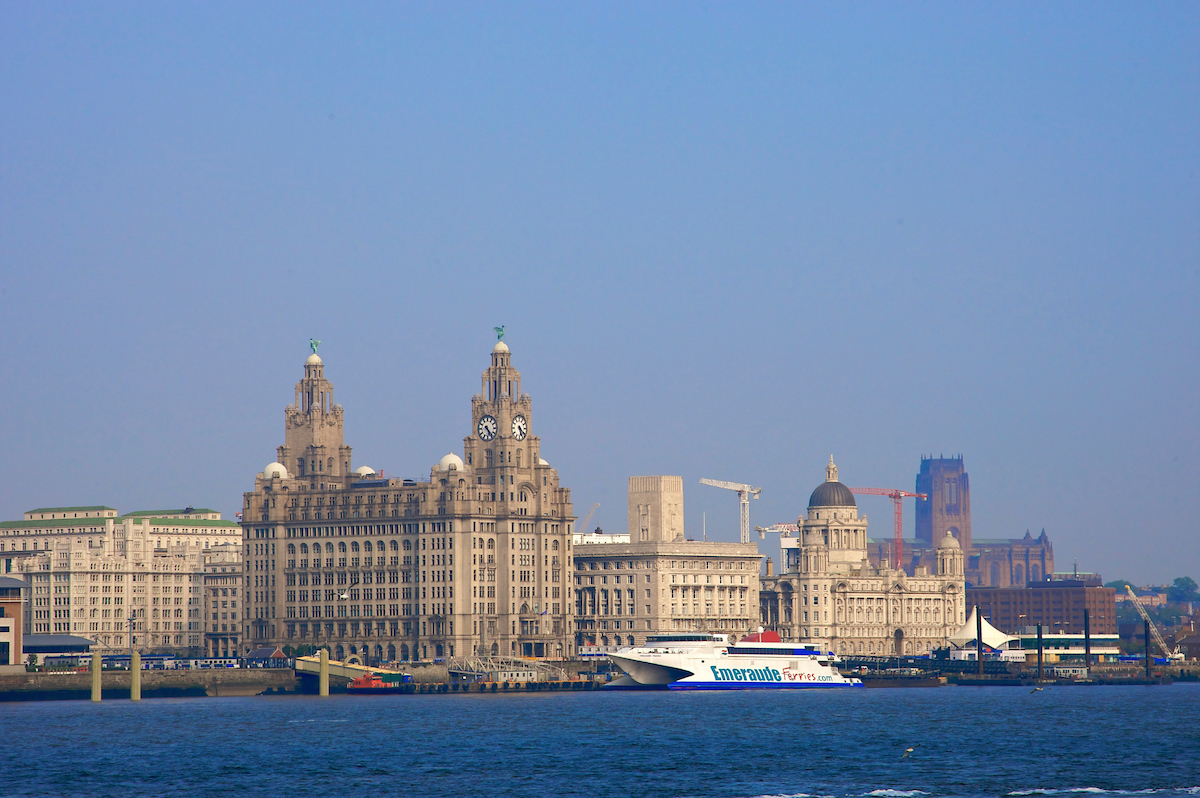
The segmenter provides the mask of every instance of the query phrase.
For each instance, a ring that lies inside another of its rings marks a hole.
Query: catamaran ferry
[[[834,655],[794,643],[783,643],[776,632],[760,631],[730,645],[727,635],[700,633],[649,636],[645,645],[621,649],[608,656],[629,676],[613,683],[614,687],[668,687],[674,690],[703,689],[778,689],[844,687],[862,687],[862,680],[843,676],[833,665]]]

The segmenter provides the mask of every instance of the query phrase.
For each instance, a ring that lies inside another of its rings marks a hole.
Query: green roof
[[[106,519],[93,516],[86,518],[77,518],[33,520],[24,520],[0,522],[0,529],[11,529],[26,528],[30,529],[56,527],[104,527],[104,521],[111,520],[118,526],[128,516]],[[149,523],[154,526],[227,527],[238,528],[239,524],[225,520],[155,518],[147,516],[130,517],[134,522]]]
[[[102,518],[93,516],[86,518],[79,518],[32,520],[24,520],[0,522],[0,528],[6,529],[23,528],[68,527],[74,526],[103,528],[106,520],[119,521],[115,518]]]
[[[137,511],[124,514],[124,517],[138,517],[143,516],[160,517],[172,515],[208,514],[218,512],[214,510],[205,508],[182,509],[176,509],[145,511]]]
[[[80,506],[76,507],[61,507],[39,508],[32,510],[26,512],[30,513],[51,513],[74,512],[109,511],[115,511],[115,508],[104,506]]]

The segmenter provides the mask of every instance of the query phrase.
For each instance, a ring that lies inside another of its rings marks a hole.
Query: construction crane
[[[576,534],[582,533],[587,535],[588,531],[587,526],[590,522],[593,515],[600,505],[601,504],[595,502],[583,517],[581,520],[577,521],[574,527]]]
[[[755,529],[759,534],[760,539],[764,539],[766,533],[777,533],[785,537],[789,537],[793,534],[798,533],[799,529],[799,524],[774,524],[766,527],[756,526]]]
[[[1178,648],[1173,650],[1168,648],[1158,629],[1151,619],[1128,583],[1124,586],[1135,607],[1145,623],[1147,624],[1156,643],[1168,660],[1180,660],[1184,659],[1184,655]]]
[[[916,493],[895,489],[867,488],[850,488],[852,493],[863,495],[877,495],[886,496],[893,500],[894,508],[894,539],[892,552],[896,568],[904,571],[903,558],[903,522],[902,499],[910,497],[924,499],[928,498],[927,494]]]
[[[784,574],[791,563],[786,553],[790,549],[795,549],[798,545],[799,532],[800,528],[798,524],[774,524],[766,527],[758,526],[754,527],[759,534],[760,539],[765,539],[767,532],[779,534],[780,550],[780,574]]]
[[[724,481],[701,478],[699,483],[711,486],[737,491],[740,502],[740,542],[744,544],[750,543],[749,500],[752,496],[755,500],[760,498],[761,488],[755,488],[749,485]]]

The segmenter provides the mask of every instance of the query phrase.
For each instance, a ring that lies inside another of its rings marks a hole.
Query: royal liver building
[[[244,498],[243,525],[246,546],[247,648],[264,645],[329,646],[333,658],[369,662],[437,658],[479,654],[557,658],[574,654],[569,618],[573,602],[569,578],[572,511],[569,489],[560,487],[557,472],[541,457],[530,397],[522,392],[520,373],[512,367],[509,346],[499,340],[482,375],[482,391],[471,400],[471,434],[464,439],[463,457],[448,453],[431,470],[428,481],[389,477],[365,466],[352,468],[351,448],[343,443],[343,407],[333,402],[333,388],[314,349],[296,386],[295,403],[285,409],[286,441]]]

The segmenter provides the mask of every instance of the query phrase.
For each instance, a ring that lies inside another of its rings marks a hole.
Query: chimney
[[[773,576],[773,561],[769,556],[766,560],[766,576],[769,577]]]

